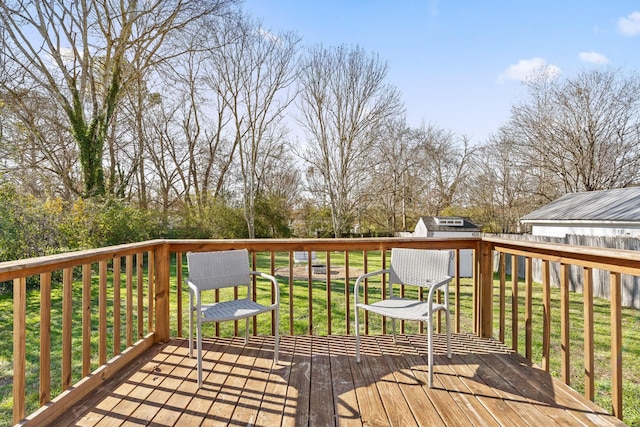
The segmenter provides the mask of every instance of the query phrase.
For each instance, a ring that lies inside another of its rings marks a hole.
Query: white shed
[[[619,236],[640,237],[640,187],[574,193],[568,194],[526,215],[519,220],[523,223],[531,225],[531,234],[540,236],[563,237],[568,235],[607,236]]]
[[[480,228],[476,225],[467,217],[446,217],[424,216],[419,218],[413,234],[416,237],[475,237],[480,236]],[[473,259],[472,250],[460,250],[460,273],[461,277],[471,277],[473,270]],[[453,275],[453,263],[449,274]]]

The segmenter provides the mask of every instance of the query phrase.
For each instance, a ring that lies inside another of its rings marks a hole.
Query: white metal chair
[[[247,343],[249,330],[249,318],[265,312],[275,311],[275,332],[274,363],[278,363],[279,329],[279,288],[277,280],[271,275],[251,270],[249,266],[248,251],[244,249],[218,252],[191,252],[187,254],[189,276],[186,281],[190,291],[189,304],[190,308],[189,323],[189,356],[193,357],[193,316],[196,315],[198,387],[202,386],[202,323],[246,319],[245,326],[245,344]],[[251,275],[261,276],[271,281],[274,294],[274,303],[269,305],[262,305],[253,300],[252,296]],[[202,303],[202,293],[206,291],[212,291],[216,289],[247,286],[247,297],[243,298],[206,304]]]
[[[360,363],[360,346],[359,309],[365,310],[391,318],[395,342],[395,319],[427,322],[428,346],[429,388],[433,383],[433,337],[432,316],[439,311],[444,311],[446,319],[447,355],[451,359],[451,335],[448,286],[452,276],[448,276],[451,256],[451,251],[393,248],[391,254],[391,263],[390,268],[372,272],[359,276],[354,286],[354,299],[356,342],[356,360]],[[374,276],[388,274],[388,293],[385,299],[369,304],[359,302],[360,287],[363,280]],[[413,299],[407,299],[393,296],[393,288],[394,284],[416,286],[429,289],[426,301],[420,301]],[[433,302],[438,290],[442,290],[444,294],[444,303]]]

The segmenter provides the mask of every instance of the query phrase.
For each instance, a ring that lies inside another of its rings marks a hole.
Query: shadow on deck
[[[272,365],[273,337],[251,337],[246,347],[242,338],[225,338],[206,340],[204,347],[204,386],[197,390],[195,360],[188,357],[188,342],[181,338],[150,350],[125,372],[101,387],[92,398],[75,407],[54,425],[104,426],[135,425],[187,426],[198,425],[264,426],[393,425],[411,426],[464,425],[623,425],[619,420],[497,342],[470,335],[455,334],[453,338],[453,358],[447,360],[444,336],[435,335],[435,376],[433,389],[427,387],[426,335],[399,335],[395,344],[391,336],[363,336],[363,358],[361,363],[355,363],[355,338],[351,336],[283,336],[281,342],[280,365]]]

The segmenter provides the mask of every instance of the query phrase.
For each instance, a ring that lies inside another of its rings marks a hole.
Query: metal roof
[[[619,189],[594,191],[568,194],[522,217],[521,222],[572,220],[577,221],[640,221],[640,187],[631,187]]]

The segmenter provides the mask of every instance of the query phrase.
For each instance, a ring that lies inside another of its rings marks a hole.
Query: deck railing
[[[253,268],[277,275],[281,280],[282,305],[280,326],[272,318],[267,332],[253,320],[252,333],[272,333],[275,327],[288,334],[352,334],[352,286],[358,274],[386,266],[391,247],[405,247],[454,250],[455,277],[451,287],[455,331],[474,332],[481,337],[493,337],[495,322],[499,340],[505,341],[505,330],[512,329],[511,346],[519,351],[520,317],[518,288],[525,286],[525,355],[531,359],[531,344],[536,338],[543,343],[542,367],[549,370],[550,326],[549,280],[545,279],[542,309],[545,324],[542,337],[532,337],[531,320],[536,307],[531,304],[531,274],[527,275],[523,285],[512,279],[511,294],[507,295],[505,262],[498,262],[498,280],[494,281],[494,255],[526,257],[526,265],[539,258],[545,264],[559,262],[562,266],[577,265],[585,268],[585,394],[593,400],[593,313],[588,310],[590,303],[589,278],[593,267],[611,271],[611,322],[613,413],[622,419],[621,307],[618,276],[623,273],[640,275],[640,259],[635,252],[599,249],[485,238],[411,239],[385,238],[379,239],[239,240],[159,240],[11,262],[0,263],[0,282],[13,280],[13,422],[41,424],[57,417],[130,363],[155,343],[165,342],[173,336],[185,336],[186,294],[182,284],[185,267],[184,253],[194,251],[246,248],[252,253]],[[568,303],[561,302],[563,379],[569,384]],[[294,265],[293,251],[317,252],[317,261],[324,261],[326,273],[318,278],[310,264]],[[27,407],[28,375],[35,370],[38,375],[40,409],[24,417],[35,408]],[[460,253],[463,249],[473,252],[473,274],[471,278],[460,278]],[[386,322],[367,318],[363,333],[386,333]],[[465,324],[461,318],[461,304],[471,307],[472,318]],[[39,336],[38,354],[27,354],[35,345],[26,346],[33,336]],[[560,284],[562,302],[567,298],[568,284]],[[37,284],[37,290],[27,292],[27,282]],[[35,317],[40,319],[37,331],[30,320]],[[299,317],[299,303],[305,306],[304,315]],[[39,302],[33,302],[33,295],[39,295]],[[216,326],[215,334],[224,333]],[[333,271],[340,268],[340,278]],[[237,323],[231,333],[238,333]]]
[[[538,243],[496,238],[483,238],[484,252],[493,251],[499,254],[499,279],[497,287],[499,306],[498,311],[499,339],[504,342],[507,323],[512,331],[511,342],[512,348],[518,352],[519,348],[520,289],[517,257],[523,257],[525,266],[524,283],[524,355],[531,361],[533,342],[537,339],[542,341],[541,368],[550,371],[551,349],[553,344],[551,339],[552,321],[551,276],[552,263],[559,268],[559,300],[560,340],[558,348],[560,353],[560,376],[565,383],[571,385],[571,365],[577,361],[571,356],[571,326],[583,328],[583,360],[584,395],[592,401],[595,395],[594,312],[593,281],[594,269],[609,272],[610,325],[611,385],[611,395],[612,413],[622,420],[623,412],[623,346],[621,274],[640,276],[640,255],[634,251],[554,244]],[[569,269],[578,267],[584,271],[581,286],[583,299],[583,325],[570,325],[570,290]],[[532,337],[532,324],[535,309],[532,305],[532,266],[534,261],[542,263],[542,305],[541,309],[542,337]],[[511,285],[508,293],[506,283],[506,256],[512,257]],[[483,288],[492,294],[482,296],[487,303],[493,298],[494,286]],[[505,319],[509,299],[511,319]]]

